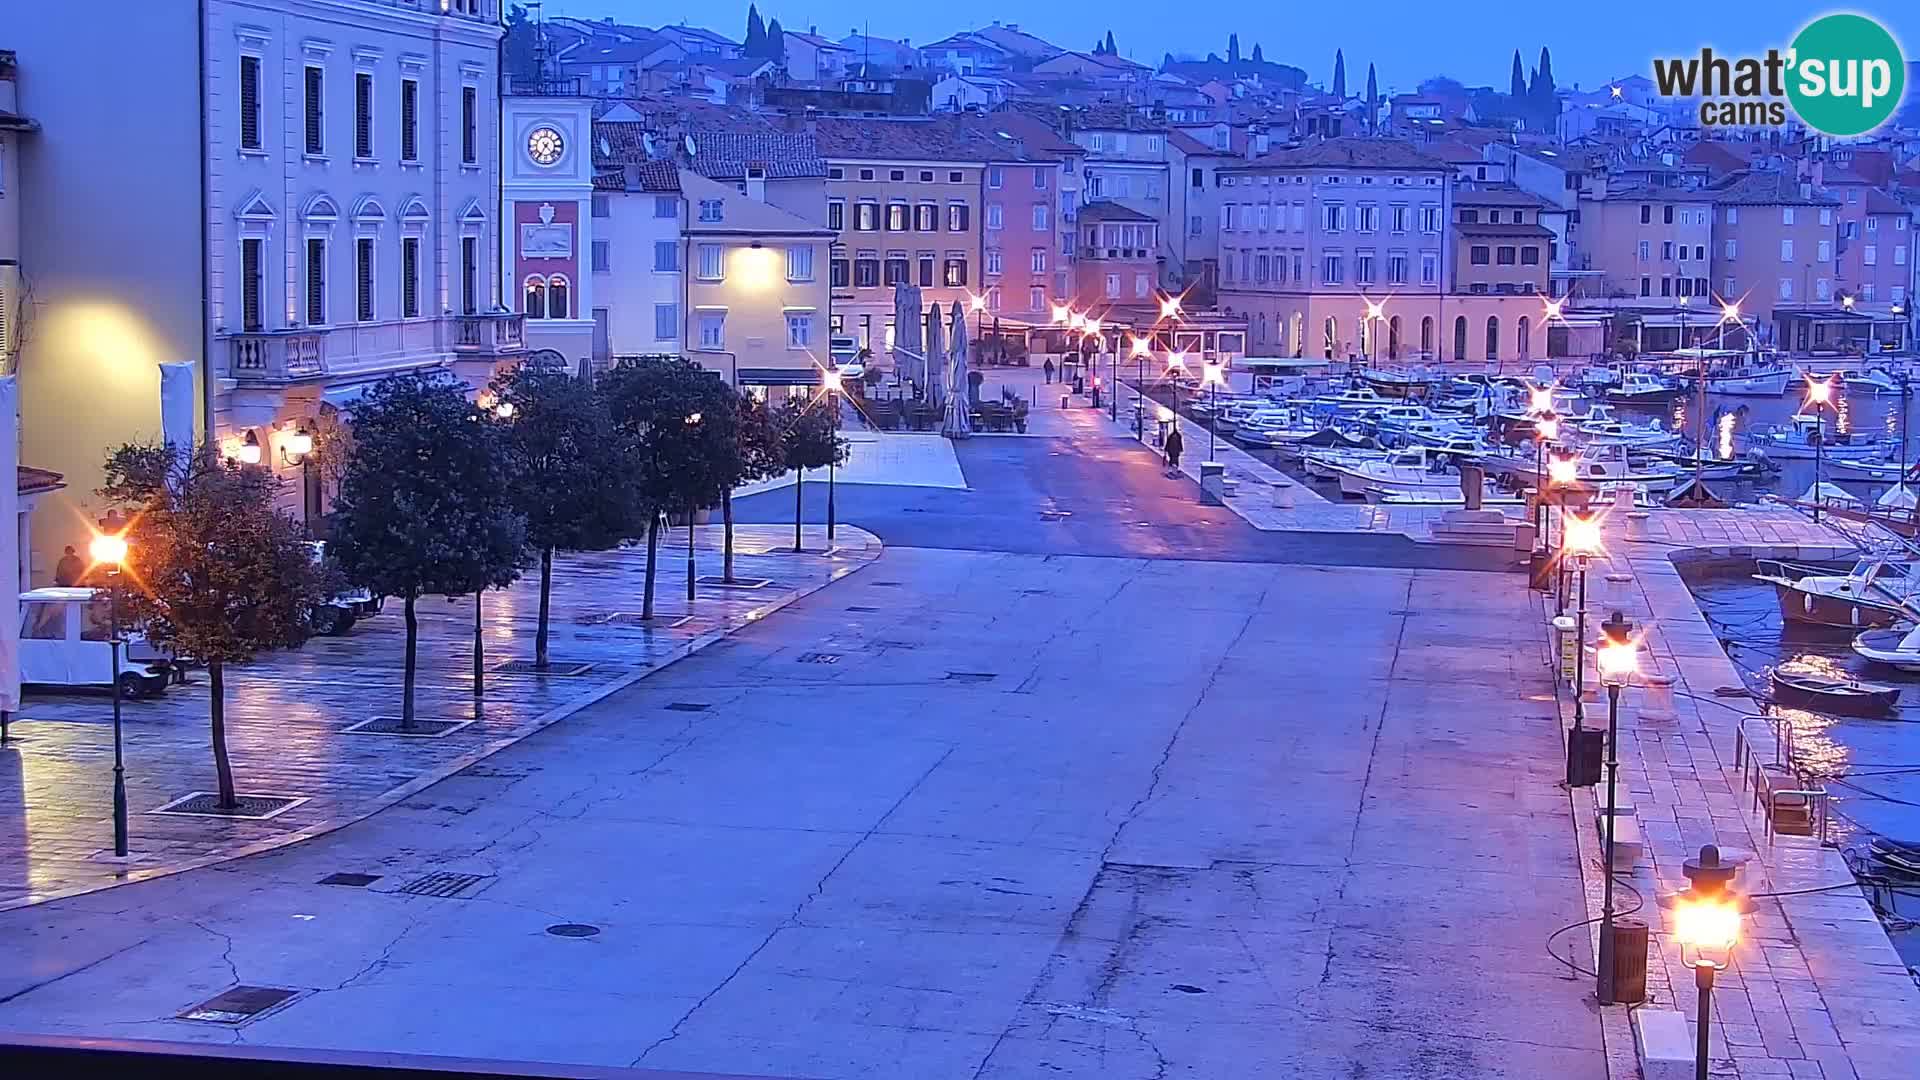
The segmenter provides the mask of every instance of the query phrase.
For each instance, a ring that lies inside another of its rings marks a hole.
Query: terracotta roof
[[[657,52],[664,47],[677,47],[677,43],[664,39],[650,37],[641,41],[589,41],[570,51],[562,59],[563,64],[621,64],[639,61]]]
[[[923,118],[878,118],[818,117],[814,134],[821,156],[831,160],[876,160],[972,162],[1007,159],[1006,141],[996,137],[991,117],[954,114]]]
[[[1874,188],[1868,191],[1865,202],[1866,212],[1870,214],[1888,214],[1905,215],[1909,213],[1909,209],[1906,205],[1880,189]]]
[[[1715,193],[1709,189],[1645,185],[1637,185],[1628,187],[1610,188],[1604,201],[1667,202],[1717,202]]]
[[[1458,206],[1495,206],[1544,207],[1548,205],[1544,200],[1530,192],[1512,186],[1498,186],[1485,188],[1456,188],[1453,201]]]
[[[1250,163],[1257,167],[1364,169],[1372,168],[1445,171],[1447,167],[1444,162],[1398,140],[1351,137],[1340,137],[1296,147],[1279,149]]]
[[[653,193],[676,193],[680,191],[678,170],[674,163],[663,160],[636,162],[632,166],[638,168],[639,191]],[[600,191],[627,191],[625,176],[627,166],[618,166],[609,169],[602,166],[597,168],[592,184],[594,189]]]
[[[1709,188],[1716,203],[1740,205],[1836,205],[1839,200],[1810,186],[1803,192],[1801,182],[1795,177],[1777,172],[1742,171]]]
[[[1079,221],[1111,221],[1152,222],[1157,220],[1150,215],[1110,200],[1098,200],[1085,204],[1078,212]]]
[[[1554,235],[1550,230],[1536,223],[1469,223],[1455,223],[1454,228],[1463,235],[1471,235],[1513,237],[1533,237],[1546,238]]]
[[[804,133],[759,133],[708,130],[696,134],[692,167],[699,174],[715,180],[744,180],[750,166],[763,168],[768,179],[825,178],[828,166],[821,156],[814,136]]]
[[[63,474],[51,471],[22,465],[17,467],[17,489],[19,494],[34,494],[58,489],[65,486]]]
[[[1027,112],[1012,108],[1002,108],[987,114],[984,123],[994,131],[996,138],[1003,132],[1013,140],[1025,155],[1051,159],[1085,155],[1085,149],[1063,136],[1049,123]]]

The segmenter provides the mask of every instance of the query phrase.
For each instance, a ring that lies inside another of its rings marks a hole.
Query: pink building
[[[1079,239],[1076,252],[1074,308],[1098,316],[1112,312],[1117,319],[1137,312],[1150,321],[1158,310],[1159,296],[1157,289],[1159,223],[1150,215],[1122,204],[1104,200],[1087,204],[1078,211]]]
[[[1070,267],[1070,254],[1062,251],[1059,236],[1058,190],[1063,169],[1056,159],[998,161],[985,166],[984,175],[981,282],[989,313],[1007,315],[1028,321],[1046,322],[1055,270]]]

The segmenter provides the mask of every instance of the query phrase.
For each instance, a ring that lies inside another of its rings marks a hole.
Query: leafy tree
[[[640,531],[643,518],[640,495],[622,465],[609,415],[602,400],[587,383],[561,367],[525,362],[495,378],[489,390],[495,400],[511,407],[503,438],[514,480],[514,503],[526,522],[527,543],[540,557],[540,591],[535,648],[535,669],[545,672],[549,663],[550,600],[554,551],[609,550]]]
[[[750,3],[743,49],[744,55],[751,57],[767,56],[767,30],[755,5]]]
[[[1366,89],[1367,113],[1367,127],[1370,133],[1374,130],[1377,124],[1379,102],[1375,69],[1374,65],[1370,63],[1368,68]]]
[[[1550,53],[1544,45],[1540,52],[1539,64],[1535,71],[1529,94],[1534,113],[1538,117],[1541,130],[1550,131],[1556,128],[1559,108],[1556,88],[1552,71]]]
[[[1112,31],[1109,29],[1106,34],[1104,44],[1104,50],[1106,54],[1110,56],[1117,55],[1117,49]]]
[[[784,37],[784,32],[778,19],[774,18],[767,24],[767,35],[765,55],[770,59],[784,63],[786,56]]]
[[[1510,80],[1510,86],[1509,95],[1517,106],[1526,100],[1527,92],[1526,74],[1518,48],[1513,52]]]
[[[1257,64],[1265,62],[1261,45],[1256,42],[1250,59]]]
[[[1435,76],[1424,80],[1418,84],[1417,90],[1421,95],[1434,96],[1455,96],[1467,94],[1467,88],[1458,81],[1446,76]]]
[[[1229,63],[1238,64],[1241,59],[1240,48],[1237,33],[1230,33],[1227,54],[1227,59]]]
[[[526,547],[526,522],[515,505],[516,482],[501,425],[467,399],[464,386],[442,371],[391,376],[374,385],[354,412],[354,451],[336,498],[330,550],[349,579],[403,601],[407,634],[401,728],[413,728],[418,629],[416,603],[424,594],[463,595],[510,584],[518,575]]]
[[[509,9],[506,21],[506,32],[502,42],[502,66],[512,78],[531,80],[540,76],[537,43],[539,31],[522,4],[512,4]]]
[[[777,476],[786,470],[784,434],[766,400],[748,394],[738,394],[736,436],[738,443],[739,473],[737,483],[748,483]],[[734,524],[731,498],[733,487],[729,486],[722,494],[724,533],[723,577],[730,583],[734,577]]]
[[[188,452],[169,446],[124,445],[108,456],[101,496],[133,512],[125,534],[129,548],[124,573],[141,587],[131,590],[127,613],[142,624],[152,644],[206,663],[210,686],[210,734],[221,809],[239,807],[227,746],[224,713],[224,665],[251,660],[260,651],[298,646],[310,635],[309,611],[325,596],[325,587],[299,524],[274,507],[277,481],[268,469],[223,461],[211,447]]]
[[[646,506],[648,547],[642,617],[652,618],[661,513],[669,511],[693,512],[718,500],[739,481],[740,455],[736,436],[738,413],[732,391],[711,372],[682,357],[627,361],[609,372],[603,381],[607,404],[626,462]]]
[[[1343,50],[1337,50],[1334,71],[1332,92],[1334,96],[1343,100],[1346,98],[1346,82]]]
[[[802,551],[804,470],[811,468],[820,468],[844,463],[848,457],[850,446],[838,433],[840,422],[837,409],[829,407],[826,399],[817,397],[803,401],[790,401],[782,409],[778,421],[782,434],[783,470],[794,470],[796,475],[796,515],[794,552]]]

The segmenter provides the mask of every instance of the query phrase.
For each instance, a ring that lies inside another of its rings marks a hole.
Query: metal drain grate
[[[901,587],[903,583],[898,581],[886,580],[876,581],[868,583],[874,587]]]
[[[656,629],[671,629],[680,627],[692,621],[695,616],[685,615],[675,617],[656,615],[651,620],[636,612],[618,612],[609,615],[601,620],[601,624]]]
[[[402,718],[391,716],[378,716],[357,722],[340,730],[344,733],[415,738],[437,738],[449,735],[473,724],[474,720],[415,718],[411,727],[402,726]]]
[[[179,1018],[219,1024],[238,1025],[284,1004],[297,995],[298,991],[292,989],[238,985],[179,1014]]]
[[[772,584],[772,579],[758,578],[736,578],[730,582],[720,575],[704,575],[696,578],[697,585],[706,587],[745,590],[753,590],[764,589]]]
[[[1070,511],[1050,510],[1044,510],[1039,512],[1040,518],[1045,521],[1057,522],[1064,520],[1072,515]]]
[[[856,613],[875,613],[879,611],[878,607],[860,605],[847,606],[846,611]]]
[[[433,872],[415,880],[396,891],[404,894],[448,898],[459,897],[486,879],[486,875],[446,872]]]
[[[833,653],[812,652],[799,655],[797,661],[803,663],[828,664],[837,664],[841,659],[841,654]]]
[[[997,678],[997,673],[975,672],[950,672],[944,677],[949,681],[968,683],[983,683],[991,681]]]
[[[545,671],[538,670],[534,660],[519,659],[502,662],[491,667],[490,671],[497,674],[520,674],[544,677],[576,677],[587,673],[594,665],[590,662],[550,662]]]
[[[331,874],[319,880],[318,884],[351,887],[365,887],[379,879],[381,875],[374,875],[342,872]]]
[[[885,649],[910,650],[918,648],[918,643],[908,641],[886,640],[877,640],[872,643],[877,647]]]
[[[707,711],[711,706],[706,703],[684,702],[675,702],[667,704],[666,709],[671,711],[694,712]]]
[[[589,924],[564,923],[552,925],[546,928],[546,932],[551,935],[566,938],[589,938],[597,935],[601,932],[599,927]]]

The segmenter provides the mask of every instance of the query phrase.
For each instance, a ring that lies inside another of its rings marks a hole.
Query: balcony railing
[[[453,350],[457,355],[494,355],[515,353],[525,350],[524,315],[512,312],[493,312],[489,313],[456,316]]]
[[[229,360],[228,377],[241,382],[262,384],[283,383],[326,375],[325,332],[310,330],[279,330],[236,333],[229,336]]]

